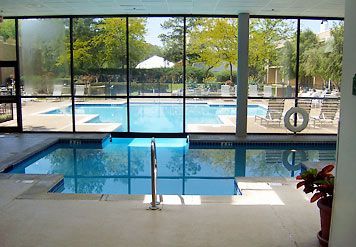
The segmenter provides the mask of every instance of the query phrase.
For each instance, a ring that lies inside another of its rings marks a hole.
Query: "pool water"
[[[130,131],[135,132],[183,132],[183,105],[178,103],[130,103]],[[121,127],[115,131],[127,131],[127,104],[75,104],[75,114],[91,114],[98,115],[87,122],[89,123],[121,123]],[[225,115],[232,116],[236,116],[236,105],[211,105],[204,103],[188,103],[186,106],[186,124],[222,124],[220,117]],[[262,116],[266,115],[266,109],[258,105],[248,105],[248,116],[253,116],[258,115]],[[71,105],[67,107],[53,110],[47,112],[44,114],[71,114],[72,109]]]
[[[276,146],[256,145],[243,145],[232,148],[223,148],[217,147],[189,149],[186,139],[171,139],[156,139],[157,151],[158,172],[157,189],[159,194],[192,195],[231,195],[238,194],[239,190],[235,181],[235,177],[293,177],[299,174],[301,169],[301,163],[311,161],[311,162],[324,161],[335,162],[335,146],[295,145],[291,146],[283,145]],[[57,192],[68,193],[94,193],[117,194],[150,194],[150,139],[144,138],[113,138],[111,143],[107,140],[103,145],[84,144],[77,146],[66,144],[57,144],[16,166],[10,173],[41,174],[64,174],[64,185]]]

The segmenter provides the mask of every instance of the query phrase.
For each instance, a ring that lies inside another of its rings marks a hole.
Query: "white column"
[[[237,87],[238,90],[237,95],[237,105],[236,130],[236,135],[240,137],[246,136],[247,132],[247,107],[248,85],[248,72],[249,74],[248,65],[248,58],[249,36],[249,13],[240,13],[238,17],[238,67],[237,76],[238,74]]]
[[[356,226],[356,147],[356,96],[352,94],[352,80],[356,70],[356,0],[345,0],[345,22],[343,68],[343,78],[341,88],[341,113],[338,140],[338,156],[335,186],[335,194],[333,203],[331,232],[329,242],[329,246],[333,247],[350,246],[356,246],[356,236],[355,232]]]

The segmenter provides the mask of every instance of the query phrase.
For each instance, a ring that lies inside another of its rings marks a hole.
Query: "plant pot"
[[[320,210],[321,230],[318,234],[318,236],[319,242],[321,246],[328,246],[329,235],[330,229],[331,215],[331,211],[330,200],[329,202],[328,198],[323,198],[319,200],[318,200],[317,204]]]

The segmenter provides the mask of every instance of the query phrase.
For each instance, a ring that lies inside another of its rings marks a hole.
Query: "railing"
[[[151,143],[151,187],[152,201],[150,206],[149,209],[154,210],[155,210],[159,209],[158,204],[159,206],[159,202],[157,200],[157,195],[156,191],[157,185],[156,187],[157,181],[157,164],[156,149],[156,145],[155,140],[156,139],[152,138]]]

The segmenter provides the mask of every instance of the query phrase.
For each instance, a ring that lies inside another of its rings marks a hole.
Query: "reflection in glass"
[[[70,94],[70,59],[69,46],[69,19],[52,18],[50,19],[25,19],[19,20],[19,38],[20,42],[19,46],[20,56],[21,80],[24,86],[24,91],[25,95],[36,95],[57,96]]]

